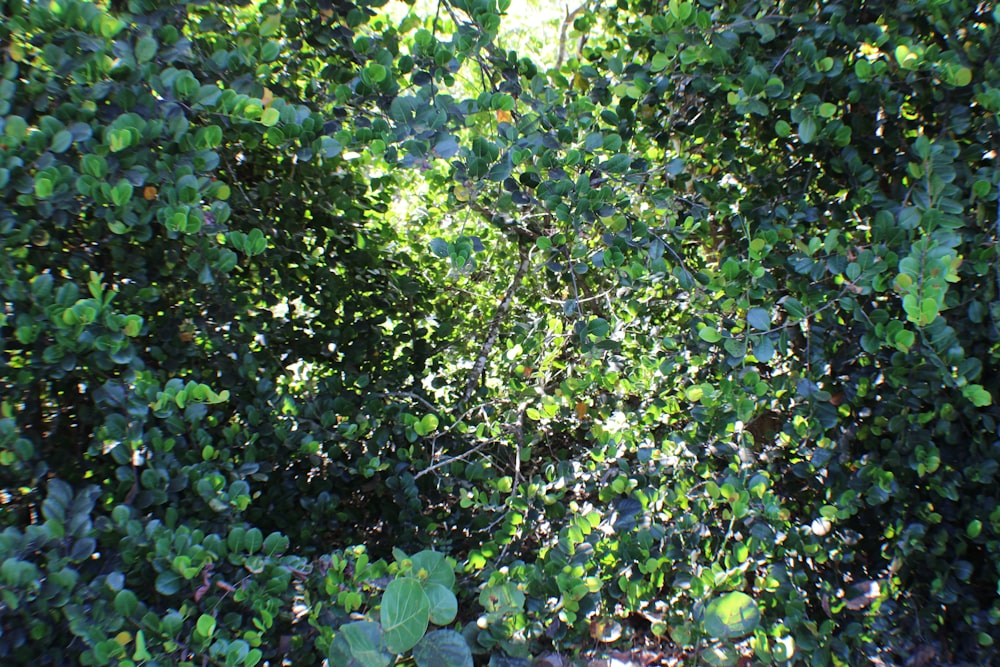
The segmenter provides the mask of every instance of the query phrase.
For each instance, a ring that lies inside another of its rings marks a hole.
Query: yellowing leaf
[[[456,184],[453,189],[453,194],[458,202],[468,202],[471,198],[471,193],[470,189],[463,184]]]
[[[261,96],[261,102],[263,107],[266,108],[271,104],[274,98],[273,92],[268,88],[265,87]]]
[[[124,646],[128,645],[132,640],[132,635],[126,631],[122,631],[115,636],[115,640],[119,645]]]
[[[512,115],[510,111],[504,110],[498,110],[496,113],[497,120],[502,123],[504,122],[508,123],[512,123]]]

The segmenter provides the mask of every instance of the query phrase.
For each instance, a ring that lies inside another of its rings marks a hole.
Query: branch
[[[476,360],[466,385],[460,404],[466,404],[474,392],[484,371],[489,356],[496,342],[502,322],[512,306],[514,296],[530,266],[530,250],[519,235],[518,247],[521,261],[501,302],[487,330],[488,334],[481,346]]]
[[[578,15],[588,7],[589,2],[585,2],[570,13],[567,7],[567,14],[561,25],[559,41],[559,49],[555,69],[559,71],[565,57],[566,43],[568,28],[572,23],[576,16]]]

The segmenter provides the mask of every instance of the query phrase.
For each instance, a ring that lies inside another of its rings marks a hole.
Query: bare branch
[[[559,41],[559,49],[556,64],[556,69],[561,68],[566,54],[566,44],[568,29],[576,17],[588,7],[589,2],[585,2],[570,13],[567,7],[567,14],[561,25]]]

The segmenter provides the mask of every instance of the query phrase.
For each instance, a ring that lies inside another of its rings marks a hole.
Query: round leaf
[[[438,584],[429,584],[424,587],[424,591],[430,602],[430,621],[437,625],[443,626],[449,624],[454,620],[457,614],[457,600],[455,594],[447,588]]]
[[[411,577],[402,577],[391,582],[387,587],[383,597],[380,616],[385,635],[385,645],[392,653],[402,653],[414,647],[424,634],[429,622],[431,605],[419,581]]]
[[[453,588],[455,583],[455,577],[454,570],[442,553],[429,550],[424,550],[414,555],[411,560],[412,564],[412,571],[415,577],[427,584],[438,584],[449,590]]]
[[[383,637],[382,628],[376,623],[369,621],[351,622],[342,626],[331,643],[328,655],[330,665],[335,665],[343,667],[387,667],[392,661],[392,656],[382,649],[382,641]]]
[[[261,123],[266,126],[269,127],[276,125],[280,118],[280,112],[271,106],[263,111],[261,118]]]
[[[156,591],[163,595],[175,595],[180,589],[182,584],[182,580],[180,575],[172,571],[163,571],[156,577],[155,586]]]
[[[753,599],[744,593],[734,591],[713,600],[706,609],[704,621],[704,628],[707,634],[717,639],[729,639],[743,637],[753,632],[759,626],[761,615],[759,609]]]
[[[414,647],[413,656],[418,667],[473,667],[472,655],[468,645],[462,635],[452,630],[439,630],[430,633],[425,637]]]

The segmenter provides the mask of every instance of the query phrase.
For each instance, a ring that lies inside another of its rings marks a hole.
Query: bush
[[[39,664],[393,664],[525,664],[531,655],[648,633],[711,662],[856,664],[879,653],[884,662],[947,636],[951,652],[981,663],[995,658],[1000,517],[993,483],[1000,461],[996,159],[1000,77],[989,57],[998,17],[966,2],[781,4],[624,1],[575,13],[554,67],[505,51],[497,35],[508,1],[454,0],[436,16],[380,14],[382,1],[242,3],[60,0],[49,4],[6,2],[0,12],[0,291],[0,397],[0,657]]]

